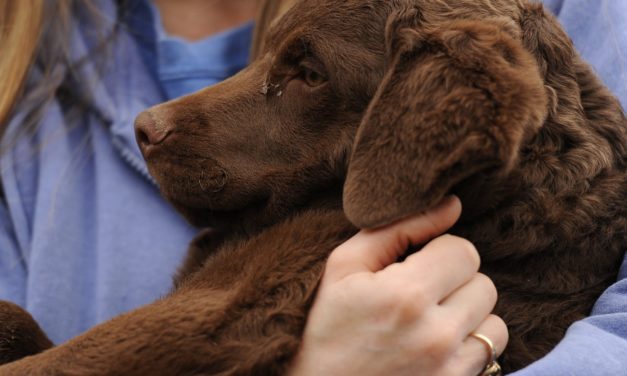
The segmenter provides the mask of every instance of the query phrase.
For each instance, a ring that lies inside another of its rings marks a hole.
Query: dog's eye
[[[327,81],[326,77],[312,69],[306,67],[302,67],[303,71],[302,72],[302,79],[308,86],[313,87],[317,87],[323,84]]]

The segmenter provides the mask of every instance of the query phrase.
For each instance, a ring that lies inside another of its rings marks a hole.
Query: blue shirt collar
[[[138,43],[142,57],[147,66],[162,88],[165,99],[173,99],[199,90],[207,86],[213,85],[233,75],[246,66],[248,62],[254,24],[250,22],[211,36],[199,41],[191,42],[170,35],[164,30],[158,10],[151,2],[144,0],[134,0],[129,17],[129,24],[133,34]]]

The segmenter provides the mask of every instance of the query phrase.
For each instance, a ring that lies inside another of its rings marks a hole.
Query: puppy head
[[[226,81],[188,96],[153,107],[139,116],[136,122],[137,138],[151,173],[155,178],[163,194],[194,224],[257,227],[272,223],[296,208],[324,196],[333,196],[338,206],[348,158],[356,129],[383,73],[385,17],[363,7],[360,0],[343,2],[325,1],[302,1],[270,29],[264,49],[248,68]],[[359,25],[369,25],[369,36],[364,39]],[[351,14],[349,28],[345,16]]]
[[[270,28],[264,47],[256,61],[233,78],[189,96],[154,107],[139,117],[136,123],[138,141],[151,171],[165,196],[193,223],[200,225],[239,225],[257,227],[272,223],[289,212],[322,197],[333,197],[339,201],[344,184],[344,206],[349,219],[362,228],[380,225],[432,206],[457,184],[482,170],[504,175],[514,166],[521,143],[541,126],[546,106],[543,87],[533,58],[522,48],[512,16],[516,10],[508,1],[499,7],[482,7],[475,1],[453,1],[309,0],[299,2]]]

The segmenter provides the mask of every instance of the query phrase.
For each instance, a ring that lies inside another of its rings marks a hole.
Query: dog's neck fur
[[[233,222],[228,224],[223,231],[226,233],[229,239],[236,239],[243,240],[251,237],[263,231],[272,226],[308,211],[313,211],[342,210],[342,184],[339,182],[322,188],[311,193],[300,202],[295,205],[284,208],[281,213],[278,213],[265,221],[250,221],[246,220]]]

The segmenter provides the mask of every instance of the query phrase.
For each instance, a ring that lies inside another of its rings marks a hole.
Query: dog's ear
[[[540,128],[546,116],[547,108],[546,94],[535,60],[524,48],[516,32],[518,25],[500,19],[480,20],[455,20],[433,25],[421,25],[421,16],[418,10],[413,9],[394,15],[388,23],[386,31],[387,55],[387,71],[358,129],[344,187],[344,209],[349,219],[359,227],[365,228],[383,225],[434,206],[458,183],[478,173],[506,175],[516,164],[521,144]]]
[[[558,20],[549,11],[545,10],[542,3],[523,3],[518,21],[520,25],[522,42],[525,47],[535,58],[541,75],[544,79],[547,94],[550,104],[549,118],[554,117],[558,110],[558,101],[560,110],[579,112],[581,107],[582,90],[578,87],[582,78],[577,73],[577,54],[574,46],[570,38],[560,25]]]

